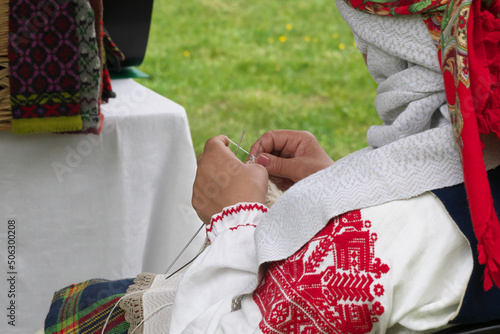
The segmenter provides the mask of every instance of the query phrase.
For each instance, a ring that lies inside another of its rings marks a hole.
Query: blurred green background
[[[274,129],[299,129],[311,131],[330,155],[337,159],[366,145],[366,131],[369,126],[380,122],[373,107],[376,85],[370,77],[361,56],[355,47],[351,31],[339,15],[333,0],[246,1],[238,0],[156,0],[146,58],[140,69],[152,76],[148,79],[140,79],[140,83],[182,105],[187,112],[196,153],[200,154],[207,139],[222,133],[235,141],[239,140],[242,130],[247,130],[241,147],[248,148],[266,131]]]

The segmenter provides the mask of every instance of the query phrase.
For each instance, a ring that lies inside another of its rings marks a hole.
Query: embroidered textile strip
[[[277,333],[329,333],[333,334],[352,333],[368,333],[372,331],[373,325],[385,311],[383,305],[376,299],[384,294],[384,286],[380,282],[381,276],[388,273],[391,268],[375,255],[375,244],[378,234],[370,232],[371,222],[363,219],[360,209],[332,219],[325,228],[321,231],[289,259],[271,263],[260,284],[253,294],[253,298],[264,317],[259,326],[261,331],[266,334]]]

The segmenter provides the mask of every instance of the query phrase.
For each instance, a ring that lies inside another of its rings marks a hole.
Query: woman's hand
[[[333,164],[334,162],[322,148],[314,136],[310,132],[304,131],[284,130],[268,131],[256,141],[250,149],[250,153],[256,155],[260,142],[262,141],[261,149],[257,158],[256,162],[266,168],[269,174],[269,178],[282,190],[286,190],[295,183],[304,178]]]
[[[266,197],[267,189],[268,174],[265,168],[258,164],[245,164],[240,161],[228,147],[229,141],[227,137],[223,136],[217,136],[208,140],[205,145],[204,151],[198,158],[198,167],[193,188],[192,204],[202,221],[208,224],[212,216],[217,213],[221,212],[223,208],[241,202],[255,202],[264,203]]]

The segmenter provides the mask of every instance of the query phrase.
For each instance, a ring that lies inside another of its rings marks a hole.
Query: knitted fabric
[[[384,125],[370,127],[367,137],[370,147],[352,154],[338,161],[330,167],[299,182],[292,187],[274,204],[255,231],[259,263],[282,260],[295,253],[326,225],[331,218],[350,211],[396,200],[410,198],[431,190],[463,183],[463,175],[459,151],[455,144],[439,63],[436,54],[436,48],[428,33],[428,29],[419,16],[397,17],[390,20],[354,10],[342,0],[337,0],[337,7],[368,55],[367,63],[369,72],[379,84],[375,105]],[[484,138],[486,167],[490,169],[500,164],[500,143],[494,138]]]
[[[106,103],[110,97],[115,97],[115,94],[112,92],[111,83],[109,72],[106,67],[106,62],[104,46],[103,40],[104,36],[103,11],[103,0],[89,0],[90,3],[94,11],[96,20],[95,23],[96,35],[98,39],[98,45],[101,63],[101,82],[100,93],[99,95],[102,101],[102,102]]]
[[[126,292],[126,296],[120,301],[119,305],[125,312],[125,319],[130,325],[131,330],[138,334],[143,334],[143,329],[142,322],[144,319],[144,314],[142,298],[145,291],[150,288],[156,275],[151,273],[140,273],[134,280],[134,284],[130,285]]]
[[[103,36],[104,32],[103,23],[103,4],[102,0],[88,0],[94,12],[95,22],[95,28],[99,53],[99,57],[101,65],[100,67],[101,79],[101,83],[99,93],[99,97],[101,100],[104,79],[103,75],[103,71],[105,62],[103,44]]]
[[[144,324],[144,333],[164,333],[170,326],[173,305],[177,291],[177,288],[183,276],[183,273],[178,273],[167,279],[166,280],[167,275],[157,275],[154,280],[149,290],[144,293],[143,298],[144,317],[148,319]]]
[[[163,333],[168,332],[174,299],[175,299],[176,291],[183,274],[179,272],[171,277],[164,275],[158,275],[147,273],[141,273],[135,278],[134,283],[127,291],[128,296],[120,302],[120,306],[125,312],[125,317],[131,326],[129,331],[134,331],[138,334],[145,333]]]
[[[78,41],[75,20],[75,2],[68,0],[49,0],[41,2],[32,0],[9,0],[9,75],[12,110],[12,132],[17,133],[48,132],[76,131],[82,129],[82,121],[80,115],[80,82],[78,60]]]
[[[80,80],[81,84],[80,91],[81,115],[83,124],[82,129],[83,132],[91,131],[97,133],[100,126],[100,108],[99,104],[100,70],[101,65],[100,61],[95,29],[95,18],[92,8],[87,0],[74,0],[76,4],[77,20],[76,19],[79,53],[79,60]]]

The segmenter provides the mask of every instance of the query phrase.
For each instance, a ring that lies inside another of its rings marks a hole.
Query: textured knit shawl
[[[479,135],[494,132],[500,139],[500,0],[425,0],[388,0],[376,1],[344,0],[352,7],[365,12],[382,16],[409,15],[419,13],[424,14],[425,22],[433,38],[437,43],[439,57],[444,78],[448,104],[456,140],[462,154],[464,176],[475,233],[478,240],[479,263],[485,264],[485,290],[492,286],[491,278],[500,288],[500,225],[494,209],[491,193],[482,156],[482,145]]]
[[[342,0],[337,0],[337,6],[344,19],[353,30],[359,48],[368,55],[367,65],[371,75],[379,84],[375,105],[384,125],[370,127],[367,137],[370,147],[354,153],[338,161],[330,167],[315,174],[295,184],[275,203],[256,230],[256,240],[259,263],[281,260],[291,256],[323,228],[331,218],[346,212],[395,200],[412,198],[425,192],[458,184],[464,181],[460,153],[455,141],[446,100],[446,94],[435,45],[430,37],[426,25],[419,15],[394,17],[389,19],[355,10]],[[500,165],[500,144],[495,137],[485,136],[485,162],[488,170]]]

